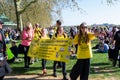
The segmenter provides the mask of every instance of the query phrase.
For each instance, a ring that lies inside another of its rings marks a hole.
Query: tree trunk
[[[23,24],[22,19],[22,14],[18,15],[20,16],[20,29],[22,32],[23,28]]]
[[[14,0],[15,11],[16,15],[17,26],[17,30],[20,30],[21,32],[20,26],[20,22],[19,24],[20,20],[20,15],[18,11],[17,4],[17,0]]]

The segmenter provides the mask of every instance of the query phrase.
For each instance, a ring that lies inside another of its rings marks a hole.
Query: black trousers
[[[67,75],[66,70],[66,63],[65,62],[61,62],[62,64],[62,72],[63,76],[66,76]],[[57,65],[57,63],[60,61],[54,61],[53,68],[53,72],[56,73]]]
[[[23,46],[24,51],[23,49],[24,57],[24,61],[25,67],[29,67],[30,62],[30,58],[31,57],[27,56],[29,48],[29,46]]]
[[[45,69],[46,69],[46,62],[47,60],[46,59],[42,59],[42,70]]]
[[[120,49],[119,47],[115,47],[115,51],[113,59],[113,66],[116,66],[117,62],[117,60],[118,62],[119,60],[119,65],[118,65],[120,68],[120,59],[118,60],[119,51]]]
[[[76,63],[73,67],[70,73],[70,76],[71,80],[77,80],[78,76],[80,76],[80,80],[88,80],[89,73],[90,69],[90,59],[78,59]]]
[[[14,57],[11,59],[6,61],[9,63],[13,63],[15,61],[15,57]]]
[[[0,80],[4,80],[4,76],[0,76]]]

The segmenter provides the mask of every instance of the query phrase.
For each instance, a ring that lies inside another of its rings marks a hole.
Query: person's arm
[[[78,44],[78,33],[73,40],[73,44],[75,45]]]
[[[115,45],[117,37],[117,31],[113,39],[112,45]]]
[[[113,45],[115,45],[116,40],[113,40]]]
[[[22,38],[21,36],[22,40],[30,40],[29,34],[25,31],[22,32]]]
[[[6,60],[8,59],[8,58],[6,51],[6,47],[7,49],[6,44],[4,40],[3,45],[3,54]]]

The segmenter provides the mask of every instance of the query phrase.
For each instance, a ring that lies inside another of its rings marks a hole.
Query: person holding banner
[[[21,45],[22,45],[24,50],[23,49],[24,55],[24,69],[29,69],[30,59],[30,58],[31,57],[27,56],[30,45],[34,35],[34,31],[33,30],[32,25],[29,21],[26,25],[26,26],[22,32],[21,40],[22,38]]]
[[[67,38],[67,36],[64,32],[63,27],[59,26],[61,27],[58,27],[54,37],[53,38],[55,37],[56,38],[60,39]],[[61,62],[62,64],[62,68],[63,80],[68,80],[66,70],[66,63],[65,62]],[[56,69],[57,67],[57,63],[60,61],[54,61],[53,68],[53,76],[56,77],[57,77]]]
[[[42,67],[43,75],[46,75],[47,74],[46,65],[46,59],[42,59]],[[51,39],[47,36],[46,32],[46,29],[44,28],[42,28],[41,31],[41,39]]]
[[[62,22],[59,20],[56,21],[56,26],[54,28],[54,32],[55,34],[57,30],[60,26],[61,28]],[[57,68],[61,68],[62,66],[61,62],[56,63],[58,64],[57,67]]]
[[[75,65],[73,67],[70,73],[70,80],[77,80],[78,76],[80,76],[80,80],[88,80],[89,73],[90,67],[90,58],[92,58],[91,42],[91,40],[95,39],[95,36],[99,35],[99,33],[96,29],[95,33],[91,33],[87,31],[87,27],[86,23],[82,22],[84,23],[81,23],[79,30],[79,32],[75,37],[73,41],[75,46],[77,44],[78,44],[77,53],[77,61]]]
[[[34,27],[34,37],[35,39],[39,39],[41,35],[41,27],[37,22]]]
[[[62,23],[59,19],[58,21],[57,19],[56,24],[54,28],[55,32],[56,31],[58,27],[61,27]]]

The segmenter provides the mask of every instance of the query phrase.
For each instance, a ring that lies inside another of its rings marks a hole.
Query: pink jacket
[[[30,46],[31,42],[33,38],[33,34],[34,34],[33,30],[28,30],[30,31],[23,30],[22,35],[22,40],[21,44],[25,46]]]

